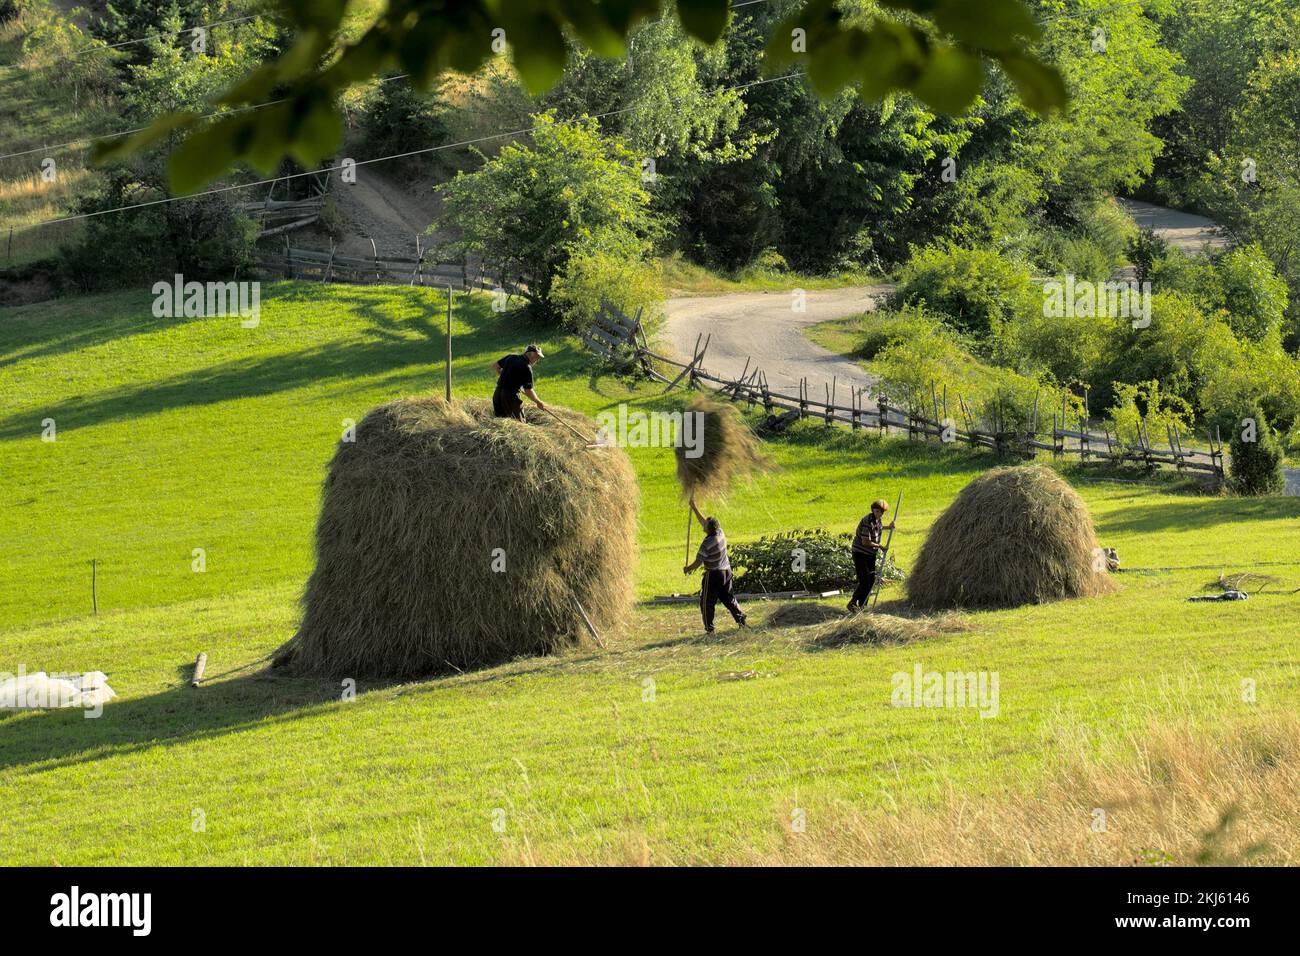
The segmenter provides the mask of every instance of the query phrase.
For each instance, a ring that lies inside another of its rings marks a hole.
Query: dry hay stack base
[[[631,609],[639,490],[626,453],[616,448],[591,449],[548,415],[533,423],[493,418],[488,402],[421,397],[389,403],[371,411],[356,428],[355,442],[341,442],[328,469],[316,538],[316,567],[305,589],[301,629],[277,654],[276,663],[310,675],[401,678],[468,670],[524,656],[552,653],[588,641],[575,596],[599,632],[623,626]],[[594,434],[596,423],[568,409],[553,410],[581,433]]]
[[[933,525],[906,582],[910,602],[918,608],[985,608],[1008,607],[1107,593],[1115,586],[1106,572],[1087,507],[1076,491],[1053,471],[1039,466],[997,468],[971,481]]]
[[[684,495],[702,498],[722,497],[736,480],[770,468],[770,462],[764,453],[760,442],[734,406],[722,404],[697,396],[686,405],[683,414],[700,416],[702,425],[701,454],[690,458],[682,442],[675,449],[678,479]]]
[[[820,625],[810,630],[809,644],[817,647],[832,648],[854,645],[888,646],[908,643],[968,629],[967,623],[960,618],[946,615],[930,618],[909,618],[871,612],[860,612],[854,615]]]
[[[825,604],[808,602],[801,602],[782,605],[773,610],[768,616],[765,622],[766,626],[776,628],[786,628],[820,624],[830,621],[843,619],[845,615],[843,608],[836,608]]]

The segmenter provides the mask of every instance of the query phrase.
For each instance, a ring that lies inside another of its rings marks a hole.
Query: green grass
[[[683,259],[679,254],[660,259],[663,285],[667,296],[702,295],[718,295],[737,292],[778,290],[787,292],[794,283],[805,289],[824,289],[866,284],[880,281],[880,276],[869,271],[844,271],[830,275],[812,275],[766,268],[750,267],[733,274],[722,273]]]
[[[1115,596],[970,616],[973,630],[909,647],[812,652],[793,631],[731,631],[703,641],[691,607],[641,608],[631,629],[603,652],[524,661],[456,678],[357,689],[356,700],[342,701],[339,685],[264,676],[261,661],[295,630],[296,601],[309,570],[320,481],[344,422],[393,397],[441,388],[442,297],[432,290],[266,283],[260,327],[242,330],[237,319],[153,319],[147,289],[0,311],[0,495],[8,523],[0,544],[0,670],[106,671],[120,696],[94,721],[72,711],[0,715],[0,863],[426,863],[620,858],[629,842],[648,841],[655,861],[725,861],[780,844],[793,806],[807,810],[810,837],[838,806],[879,809],[1035,786],[1051,756],[1082,738],[1095,748],[1166,718],[1218,723],[1294,707],[1300,681],[1294,667],[1299,596],[1261,595],[1241,605],[1185,604],[1218,570],[1125,574]],[[990,459],[804,423],[770,447],[781,468],[716,508],[734,541],[798,526],[850,530],[871,498],[905,492],[896,548],[906,569],[935,516]],[[1105,544],[1117,547],[1128,567],[1207,564],[1228,569],[1294,560],[1299,499],[1210,499],[1109,482],[1079,482]],[[457,298],[455,382],[459,395],[488,395],[492,360],[534,338],[549,345],[537,379],[542,397],[592,413],[624,401],[655,405],[660,389],[596,372],[574,342],[493,314],[480,296]],[[680,573],[684,516],[667,450],[630,450],[643,490],[638,591],[644,597],[690,587]],[[891,673],[933,668],[1000,672],[1001,716],[984,721],[972,710],[892,709]],[[187,668],[200,649],[209,652],[210,684],[190,690]],[[89,559],[100,562],[99,616],[90,615]],[[1267,567],[1289,587],[1300,587],[1300,565]],[[1244,678],[1258,682],[1258,703],[1241,702]],[[192,550],[206,549],[207,572],[191,571]],[[56,420],[57,441],[40,441],[44,418]]]

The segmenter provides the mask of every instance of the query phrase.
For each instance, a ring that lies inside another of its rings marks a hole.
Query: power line
[[[128,136],[146,130],[150,126],[143,126],[127,130],[89,136],[52,146],[44,146],[6,154],[0,154],[0,160],[18,157],[43,152],[53,152],[102,140]],[[196,117],[196,121],[227,116],[242,112],[262,109],[289,101],[289,96],[263,103],[243,106],[225,110],[216,111]],[[381,78],[377,82],[381,84],[395,80],[409,78],[409,74],[398,74],[393,76]]]
[[[220,187],[185,196],[171,197],[33,223],[25,228],[32,229],[44,226],[87,219],[113,213],[182,201],[309,176],[342,170],[345,166],[341,165],[317,169],[251,182]],[[541,126],[492,134],[456,143],[443,144],[370,159],[353,161],[353,166],[362,166],[473,145],[491,140],[521,135],[537,131]],[[805,75],[801,70],[780,76],[762,79],[730,87],[709,91],[713,95],[740,90]],[[561,121],[561,125],[578,122],[584,119],[602,119],[633,111],[640,107],[626,107],[597,114],[580,116]]]
[[[54,58],[54,63],[60,60],[75,59],[87,53],[116,49],[134,44],[167,37],[173,37],[187,32],[192,33],[197,30],[211,28],[217,26],[238,23],[260,18],[272,19],[272,15],[263,13],[250,15],[186,27],[181,27],[175,31],[169,31],[125,40],[110,44],[93,44],[71,53]]]

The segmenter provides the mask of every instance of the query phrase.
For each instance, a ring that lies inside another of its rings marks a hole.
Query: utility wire
[[[177,202],[303,177],[338,171],[345,167],[340,165],[211,189],[185,196],[170,197],[37,222],[25,228],[32,228],[86,219],[123,211]],[[491,140],[521,135],[537,131],[540,126],[526,128],[483,136],[459,142],[423,148],[375,158],[355,161],[353,165],[362,166],[473,145]],[[711,91],[713,95],[741,90],[804,75],[802,70],[783,75]],[[563,120],[560,124],[569,124],[586,119],[601,119],[633,111],[641,107],[625,107],[620,109]]]

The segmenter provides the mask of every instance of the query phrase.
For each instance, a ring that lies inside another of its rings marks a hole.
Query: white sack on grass
[[[20,710],[71,707],[95,707],[117,696],[108,684],[104,672],[95,671],[79,675],[63,675],[52,678],[44,672],[20,675],[0,682],[0,709]]]

